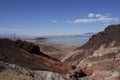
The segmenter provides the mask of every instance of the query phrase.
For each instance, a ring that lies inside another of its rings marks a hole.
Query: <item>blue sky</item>
[[[120,8],[119,3],[120,5],[120,0],[0,0],[0,34],[11,34],[15,32],[16,34],[27,35],[68,35],[81,34],[91,32],[98,32],[104,30],[104,29],[107,25],[114,24],[119,24],[120,22]]]

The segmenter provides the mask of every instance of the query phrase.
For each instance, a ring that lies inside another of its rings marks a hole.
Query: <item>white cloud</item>
[[[72,22],[74,23],[87,23],[96,22],[98,20],[96,19],[77,19]]]
[[[101,22],[108,22],[119,21],[119,19],[117,18],[113,18],[105,16],[102,16],[98,18],[98,21]]]
[[[88,14],[88,16],[90,18],[84,19],[80,19],[82,18],[74,20],[73,23],[90,23],[99,22],[106,23],[110,22],[119,21],[119,18],[110,17],[107,15],[97,14],[92,13]],[[91,17],[92,17],[92,18],[91,19]],[[94,18],[93,19],[93,17],[94,17]]]
[[[101,17],[103,15],[99,14],[96,14],[95,17]]]
[[[7,28],[0,28],[0,31],[4,31],[13,32],[21,32],[22,30],[21,29],[17,29]]]
[[[94,17],[96,15],[94,13],[90,13],[89,12],[88,17]]]

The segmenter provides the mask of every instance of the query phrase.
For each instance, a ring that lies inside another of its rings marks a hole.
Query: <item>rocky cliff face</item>
[[[86,44],[78,48],[74,51],[68,55],[63,59],[64,62],[73,64],[82,69],[83,68],[89,68],[93,70],[93,72],[91,76],[90,77],[80,78],[80,80],[82,79],[83,80],[120,80],[120,24],[116,25],[112,25],[107,27],[104,31],[92,36]]]

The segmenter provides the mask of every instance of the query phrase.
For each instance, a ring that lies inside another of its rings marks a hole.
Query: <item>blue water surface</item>
[[[90,39],[88,38],[81,38],[77,39],[67,38],[68,39],[64,38],[66,39],[52,39],[45,41],[49,43],[54,43],[67,44],[84,44]]]

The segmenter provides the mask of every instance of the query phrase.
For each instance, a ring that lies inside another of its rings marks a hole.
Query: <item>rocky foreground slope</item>
[[[0,71],[4,73],[4,70],[6,74],[7,72],[8,74],[5,75],[9,75],[9,73],[12,70],[13,73],[17,74],[19,74],[19,72],[23,72],[20,74],[24,75],[23,74],[25,70],[25,75],[24,76],[26,75],[26,76],[31,77],[36,80],[66,80],[70,79],[70,76],[67,75],[71,74],[72,69],[73,71],[72,65],[63,63],[59,61],[59,60],[49,56],[40,51],[40,50],[39,46],[29,42],[18,40],[15,41],[7,39],[0,39]],[[81,77],[86,76],[87,74],[81,70],[79,73],[80,76],[81,74]],[[32,71],[32,75],[27,75],[26,74],[31,74]],[[23,68],[25,69],[20,69]],[[16,69],[17,66],[17,70]],[[15,72],[17,71],[17,73]],[[10,67],[7,67],[8,66]]]
[[[49,71],[34,70],[29,70],[31,69],[24,68],[21,66],[16,65],[14,64],[6,63],[2,61],[0,61],[0,70],[1,68],[0,75],[0,80],[69,80],[66,78],[69,78],[69,75],[65,75],[64,73],[64,75],[57,73]]]
[[[67,65],[54,58],[51,57],[41,52],[39,46],[32,43],[27,42],[19,40],[14,41],[7,39],[0,39],[0,79],[4,80],[8,80],[10,78],[11,80],[15,79],[16,80],[57,80],[65,80],[67,79],[62,76],[69,72],[70,69],[71,71],[71,66],[69,65]]]
[[[78,48],[74,51],[68,55],[66,55],[66,56],[63,60],[63,62],[70,63],[76,65],[77,65],[78,68],[87,67],[91,68],[93,70],[93,74],[91,76],[80,79],[81,80],[120,80],[120,24],[116,25],[113,25],[109,26],[103,31],[92,36],[86,44]]]
[[[23,41],[20,40],[14,41],[7,39],[0,39],[0,60],[4,61],[8,63],[14,64],[25,67],[26,68],[28,68],[34,70],[47,70],[57,72],[67,72],[69,68],[58,60],[49,56],[48,56],[41,52],[40,51],[38,46],[31,43],[30,43]]]

